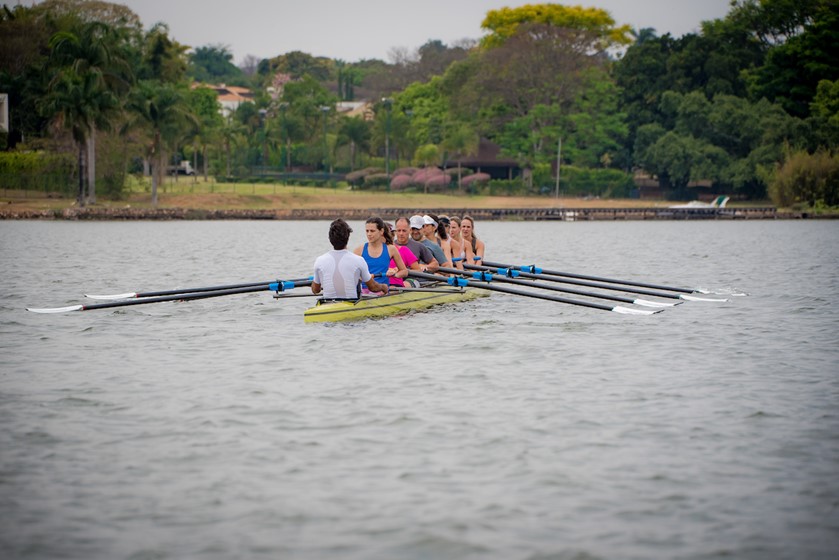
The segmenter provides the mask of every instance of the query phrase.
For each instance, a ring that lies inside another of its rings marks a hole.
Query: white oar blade
[[[650,310],[635,309],[617,306],[613,308],[612,307],[612,311],[623,314],[640,315],[651,315],[663,311],[662,309]]]
[[[683,294],[682,293],[679,297],[684,300],[689,301],[713,302],[728,302],[728,299],[710,298],[704,298]]]
[[[638,305],[648,307],[661,308],[666,307],[670,307],[681,304],[683,302],[658,302],[640,299],[636,299],[631,303]]]
[[[696,289],[695,292],[705,295],[725,295],[731,297],[745,297],[749,295],[748,293],[739,292],[733,293],[727,293],[723,291],[712,291],[704,289]]]
[[[92,299],[101,300],[110,300],[129,299],[137,297],[137,293],[124,293],[122,294],[96,295],[92,294],[85,294],[85,297]]]
[[[62,313],[74,311],[78,311],[83,310],[83,305],[75,305],[73,306],[54,308],[25,308],[30,312],[46,314],[55,313]]]

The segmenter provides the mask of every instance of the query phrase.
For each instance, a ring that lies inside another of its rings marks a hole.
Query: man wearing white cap
[[[438,224],[432,217],[426,214],[422,218],[423,222],[421,243],[430,249],[440,266],[447,267],[451,267],[450,259],[446,258],[445,254],[442,248],[436,241],[435,235],[437,230]]]

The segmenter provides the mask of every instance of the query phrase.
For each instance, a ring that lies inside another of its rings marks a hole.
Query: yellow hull
[[[379,297],[366,297],[356,301],[344,301],[325,303],[321,303],[306,310],[304,314],[304,322],[328,322],[347,321],[389,316],[427,308],[441,304],[462,302],[489,295],[488,291],[470,287],[462,288],[439,287],[438,288],[401,292]]]

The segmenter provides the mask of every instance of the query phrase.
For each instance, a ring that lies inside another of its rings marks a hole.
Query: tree
[[[207,149],[214,141],[223,123],[223,119],[220,113],[218,99],[215,91],[204,87],[197,87],[190,90],[188,96],[188,104],[191,112],[199,122],[199,126],[196,130],[192,140],[196,146],[194,153],[197,154],[199,145],[202,156],[204,178],[207,179],[208,171],[208,164]],[[198,169],[197,160],[193,166]]]
[[[622,150],[629,130],[626,121],[626,114],[619,110],[620,90],[606,73],[597,70],[589,72],[586,84],[580,91],[571,107],[563,125],[563,151],[565,158],[573,165],[588,167],[609,166],[613,163],[628,167],[630,155]],[[553,159],[553,145],[547,159]]]
[[[563,29],[572,29],[579,33],[581,38],[593,52],[603,52],[614,47],[629,44],[632,39],[629,25],[615,27],[615,21],[607,11],[596,8],[585,8],[581,6],[564,6],[560,4],[537,4],[523,6],[516,8],[502,8],[498,10],[489,10],[481,26],[490,32],[482,40],[483,47],[497,47],[511,38],[521,34],[521,27],[531,24],[536,24]]]
[[[445,150],[453,156],[458,157],[458,188],[462,189],[462,173],[461,158],[470,156],[477,152],[479,144],[479,138],[476,132],[468,123],[460,122],[451,122],[446,126],[442,146]]]
[[[165,174],[167,149],[183,134],[186,126],[197,126],[197,119],[190,111],[184,90],[172,84],[149,80],[139,82],[129,98],[128,107],[130,115],[126,128],[135,127],[144,127],[150,135],[146,153],[153,160],[152,189],[152,203],[155,207],[158,202],[157,189]]]
[[[817,144],[834,150],[839,148],[839,80],[821,80],[818,85],[816,94],[810,107],[810,125],[815,132]]]
[[[197,47],[188,57],[189,61],[188,76],[199,82],[210,83],[223,83],[241,85],[246,81],[243,71],[232,62],[233,55],[227,45],[216,44]]]
[[[641,155],[645,168],[658,176],[675,189],[675,197],[682,199],[687,196],[687,185],[691,180],[718,179],[720,170],[728,164],[728,156],[723,150],[705,141],[697,139],[689,135],[679,134],[673,130],[664,134]]]
[[[127,28],[138,30],[142,27],[140,19],[135,12],[126,6],[120,4],[96,0],[45,0],[39,5],[54,17],[63,17],[69,15],[85,23],[99,22],[115,28]]]
[[[358,150],[369,151],[372,134],[369,123],[359,117],[343,118],[340,123],[337,144],[339,146],[350,145],[350,153],[351,171],[355,170],[356,157]]]
[[[65,127],[70,129],[79,150],[79,184],[78,203],[83,206],[86,201],[95,202],[95,180],[91,180],[95,163],[95,142],[92,142],[96,128],[109,129],[113,119],[120,109],[120,96],[127,92],[132,77],[122,50],[124,37],[119,31],[100,22],[94,21],[81,25],[77,30],[57,32],[50,40],[50,65],[55,71],[55,76],[49,85],[47,96],[41,104],[42,110],[58,119]]]
[[[157,80],[162,82],[177,83],[182,83],[186,75],[187,64],[185,56],[187,48],[169,37],[169,27],[163,23],[157,23],[145,35],[138,38],[139,43],[138,50],[142,56],[138,63],[137,78],[143,80]]]
[[[232,118],[228,118],[219,130],[219,137],[222,143],[223,150],[225,154],[225,163],[226,177],[231,177],[231,156],[232,148],[238,145],[245,140],[246,127]]]
[[[57,126],[69,129],[78,150],[78,183],[77,202],[80,206],[86,205],[86,187],[88,180],[88,165],[89,139],[98,120],[103,125],[102,114],[103,107],[115,107],[118,103],[113,93],[102,88],[96,75],[91,73],[80,75],[72,69],[66,69],[55,75],[51,82],[48,94],[40,100],[40,108],[43,113],[52,116]]]
[[[782,105],[786,111],[795,116],[806,118],[809,113],[809,107],[815,96],[818,84],[822,80],[839,80],[839,59],[836,55],[836,46],[839,42],[839,5],[829,0],[812,1],[815,7],[798,34],[788,37],[785,42],[770,49],[767,55],[765,64],[749,73],[752,80],[751,97],[756,100],[764,97]],[[778,4],[777,0],[766,4]]]

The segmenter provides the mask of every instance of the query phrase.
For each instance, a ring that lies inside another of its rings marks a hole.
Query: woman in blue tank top
[[[365,230],[368,242],[355,249],[354,253],[362,257],[367,262],[370,273],[374,276],[377,282],[388,284],[388,277],[395,276],[399,278],[404,278],[408,275],[408,271],[399,252],[393,244],[393,240],[389,229],[381,218],[373,217],[366,221]],[[396,268],[388,268],[391,258],[396,263]]]

